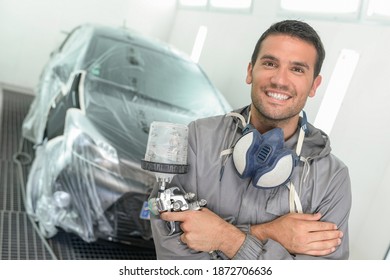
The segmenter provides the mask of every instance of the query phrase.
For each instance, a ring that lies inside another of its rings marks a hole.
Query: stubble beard
[[[293,107],[280,109],[275,107],[273,108],[262,103],[261,99],[259,98],[259,94],[265,94],[265,91],[262,89],[260,93],[256,93],[252,87],[252,104],[255,110],[256,110],[255,114],[259,117],[264,124],[274,127],[278,127],[287,122],[294,117],[299,114],[302,108]]]

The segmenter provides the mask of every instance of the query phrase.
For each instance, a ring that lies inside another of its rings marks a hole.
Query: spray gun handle
[[[158,212],[174,211],[174,212],[190,210],[199,210],[207,204],[206,200],[202,199],[198,201],[193,193],[182,193],[178,187],[174,186],[174,187],[159,191],[158,196],[155,200],[153,204],[154,209],[150,209],[153,213]],[[171,235],[175,233],[180,232],[179,222],[172,221],[167,224],[169,231],[168,235]]]

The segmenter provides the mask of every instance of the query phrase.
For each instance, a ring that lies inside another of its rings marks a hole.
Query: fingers
[[[310,231],[324,231],[335,230],[337,229],[337,225],[333,223],[329,222],[320,221],[320,218],[323,216],[319,213],[309,214],[305,214],[291,213],[293,214],[289,214],[291,218],[292,218],[296,220],[306,221],[310,223],[306,223],[302,226],[307,227],[305,230]]]
[[[200,215],[200,212],[207,213],[205,212],[211,213],[211,211],[206,208],[203,208],[199,210],[190,210],[174,212],[168,212],[170,211],[160,213],[160,218],[166,221],[175,221],[182,222],[186,220],[189,216],[194,215]]]
[[[310,244],[310,249],[305,252],[305,254],[317,256],[322,256],[327,255],[335,251],[337,248],[341,243],[341,238],[335,238],[337,239],[333,239],[324,241],[314,242]]]
[[[337,247],[341,244],[342,240],[341,238],[335,238],[331,239],[327,239],[325,240],[319,239],[312,242],[307,242],[309,243],[296,241],[289,247],[289,252],[291,253],[295,253],[320,256],[326,255],[331,253],[335,251]]]
[[[322,215],[321,213],[308,214],[296,213],[289,213],[291,214],[287,214],[292,218],[301,220],[312,221],[319,221]]]
[[[337,231],[337,227],[338,228],[336,224],[328,222],[324,222],[320,221],[318,222],[314,222],[306,224],[307,228],[307,231],[312,232],[318,232],[318,231],[322,232],[333,231],[333,232]]]
[[[305,253],[306,255],[317,256],[323,256],[328,255],[332,253],[336,250],[336,247],[331,247],[333,248],[322,250],[312,250],[308,251]]]
[[[342,231],[336,230],[330,230],[326,231],[322,231],[310,232],[307,234],[298,237],[292,245],[292,249],[295,253],[299,253],[318,256],[323,256],[331,253],[335,251],[337,247],[341,244],[343,235]]]
[[[307,241],[311,242],[315,242],[319,240],[328,240],[339,239],[343,237],[343,232],[342,232],[338,230],[328,230],[326,231],[319,231],[311,232],[309,235],[310,240]]]
[[[174,221],[183,222],[187,216],[188,215],[187,212],[189,211],[184,211],[182,212],[164,212],[160,213],[160,218],[166,221]]]

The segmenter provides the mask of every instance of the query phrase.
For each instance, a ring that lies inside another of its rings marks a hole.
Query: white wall
[[[358,25],[347,25],[340,27],[329,25],[325,30],[329,35],[332,31],[335,35],[331,44],[333,49],[344,46],[358,50],[362,54],[354,76],[331,134],[334,152],[349,165],[353,186],[353,205],[351,217],[351,234],[352,256],[356,258],[365,258],[374,259],[383,258],[390,243],[390,225],[388,217],[390,217],[390,198],[389,193],[390,181],[389,172],[390,138],[389,127],[387,123],[390,118],[390,84],[388,83],[390,58],[387,54],[390,47],[390,26]]]
[[[81,1],[69,0],[0,0],[0,82],[30,88],[35,86],[39,74],[51,51],[65,36],[60,31],[67,31],[77,24],[88,21],[105,23],[111,25],[121,25],[126,21],[127,25],[144,33],[169,42],[190,55],[199,25],[207,25],[209,30],[200,63],[212,80],[235,108],[250,103],[249,86],[245,84],[246,69],[255,43],[263,31],[272,23],[286,17],[278,15],[278,1],[256,0],[252,14],[229,14],[218,12],[203,12],[191,10],[176,10],[176,0],[119,0],[103,1],[85,0]],[[313,122],[322,100],[335,63],[342,48],[350,48],[361,52],[360,60],[330,136],[334,153],[338,156],[349,166],[353,190],[353,205],[350,222],[351,259],[382,259],[390,243],[390,146],[390,132],[387,123],[390,119],[390,85],[389,81],[390,49],[390,26],[336,21],[305,19],[321,34],[327,51],[327,55],[322,72],[324,80],[315,97],[308,101],[306,109],[309,120]]]
[[[11,85],[15,85],[30,89],[35,87],[40,73],[52,50],[65,38],[65,34],[78,25],[86,22],[99,23],[116,26],[126,25],[143,33],[167,41],[175,14],[176,0],[112,0],[108,1],[100,0],[0,0],[0,82]]]

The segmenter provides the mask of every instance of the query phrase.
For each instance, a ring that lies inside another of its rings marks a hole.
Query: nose
[[[271,78],[271,83],[278,86],[287,86],[288,84],[288,69],[284,68],[276,68]]]

